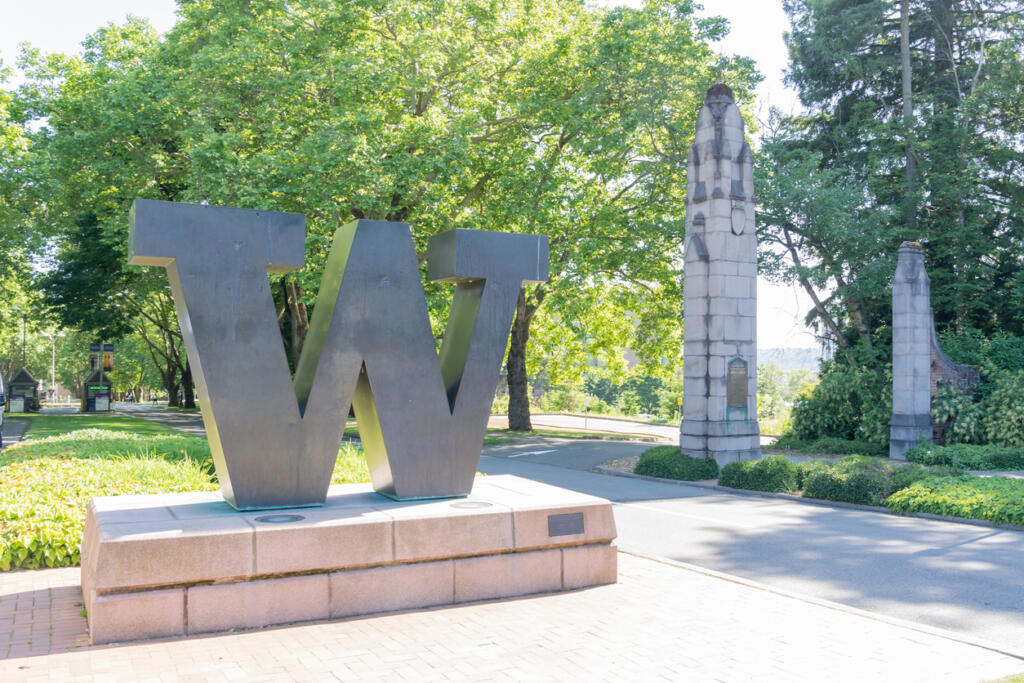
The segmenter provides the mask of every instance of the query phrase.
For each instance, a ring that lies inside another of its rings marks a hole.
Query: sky
[[[168,30],[176,21],[174,0],[0,0],[5,20],[0,25],[0,58],[6,66],[14,66],[20,42],[28,42],[45,52],[77,52],[84,37],[97,28],[110,22],[121,22],[128,13],[147,18],[161,32]],[[725,54],[739,54],[753,58],[765,79],[758,89],[757,114],[766,119],[770,105],[791,113],[798,110],[796,94],[783,85],[783,72],[788,61],[782,35],[789,26],[779,0],[704,0],[701,16],[723,16],[730,21],[730,34],[716,46]],[[758,285],[758,344],[760,348],[817,346],[812,334],[803,324],[802,320],[811,306],[808,297],[796,286],[774,285],[761,278]]]

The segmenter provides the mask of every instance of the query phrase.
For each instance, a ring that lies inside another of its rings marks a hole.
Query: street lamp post
[[[12,306],[11,310],[22,314],[23,347],[22,360],[22,365],[25,366],[26,364],[26,313],[18,306]]]
[[[53,333],[45,332],[44,335],[51,340],[51,377],[50,390],[52,393],[53,398],[56,398],[55,383],[55,342],[57,337],[66,337],[65,333]]]

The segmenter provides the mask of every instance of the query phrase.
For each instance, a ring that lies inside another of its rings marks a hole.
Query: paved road
[[[965,633],[1024,650],[1024,533],[1019,532],[734,494],[681,485],[594,474],[585,470],[608,460],[640,453],[649,443],[534,438],[527,442],[485,447],[479,470],[488,474],[510,473],[607,498],[614,501],[621,548],[668,558],[755,580],[775,587],[953,631]],[[199,415],[159,411],[183,423],[200,421]]]
[[[601,496],[614,501],[621,548],[660,556],[755,580],[782,589],[983,638],[1024,650],[1024,532],[1012,531],[727,493],[688,486],[608,476],[581,471],[591,464],[641,451],[644,444],[605,444],[588,450],[588,443],[574,443],[539,454],[537,445],[487,448],[479,470],[489,474],[510,473]]]

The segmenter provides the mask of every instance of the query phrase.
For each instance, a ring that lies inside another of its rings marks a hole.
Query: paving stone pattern
[[[982,681],[1024,671],[1024,661],[992,650],[673,565],[621,553],[618,585],[519,599],[212,636],[90,648],[86,646],[85,621],[78,614],[77,568],[0,574],[0,621],[9,635],[0,652],[1,681],[378,681],[458,680],[471,681],[622,681],[626,680],[729,681]]]

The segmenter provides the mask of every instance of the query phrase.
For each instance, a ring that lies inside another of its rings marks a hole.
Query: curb
[[[839,603],[803,595],[774,587],[752,580],[663,557],[649,555],[619,547],[619,552],[625,554],[696,573],[806,603],[929,635],[980,648],[1024,661],[1024,652],[987,640],[923,624],[864,610]]]
[[[986,520],[955,517],[923,512],[915,512],[897,513],[885,507],[809,498],[789,494],[738,489],[696,481],[681,481],[623,472],[595,465],[590,471],[601,474],[705,489],[745,496],[780,499],[813,506],[854,510],[868,512],[881,513],[898,517],[909,517],[998,529],[1024,532],[1024,526],[1009,524],[999,524]]]

